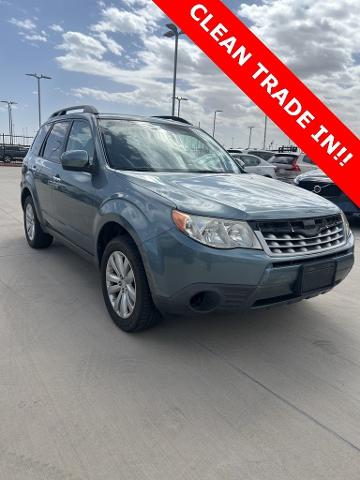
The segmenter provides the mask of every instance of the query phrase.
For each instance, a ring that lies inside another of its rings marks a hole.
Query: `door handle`
[[[54,176],[48,181],[48,185],[54,186],[56,188],[61,182],[61,178],[58,176]]]

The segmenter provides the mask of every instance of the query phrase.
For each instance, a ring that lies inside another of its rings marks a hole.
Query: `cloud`
[[[128,33],[135,33],[142,34],[146,33],[146,23],[145,19],[135,13],[126,11],[122,11],[115,7],[111,7],[103,10],[102,15],[102,20],[96,24],[91,27],[93,31],[98,32],[120,32],[125,34]]]
[[[252,24],[252,29],[310,88],[344,121],[355,131],[360,132],[360,121],[357,113],[360,108],[359,84],[360,78],[359,64],[355,61],[360,51],[360,34],[358,14],[360,6],[359,0],[319,0],[315,2],[311,0],[267,0],[260,4],[242,4],[238,12],[240,16],[244,18]]]
[[[17,19],[13,17],[8,22],[14,25],[18,28],[22,30],[34,30],[36,27],[35,23],[30,19],[29,18],[23,19]]]
[[[279,55],[285,60],[289,67],[304,78],[308,78],[314,75],[324,74],[328,75],[334,72],[342,71],[353,64],[352,54],[360,50],[360,32],[358,25],[359,0],[319,0],[315,2],[311,0],[268,0],[261,4],[241,4],[238,14],[252,22],[252,30]]]
[[[43,42],[43,43],[47,42],[47,33],[43,30],[39,32],[37,30],[37,26],[35,22],[38,19],[35,17],[32,19],[28,18],[22,19],[17,19],[13,17],[8,22],[17,27],[19,35],[26,40],[30,42],[30,45],[37,46],[37,42]]]
[[[109,51],[115,55],[119,55],[119,56],[123,53],[124,49],[123,47],[112,38],[107,35],[106,33],[102,32],[101,32],[97,34],[97,36],[108,49]]]
[[[52,31],[56,32],[59,32],[60,33],[64,31],[63,27],[57,24],[53,24],[49,27]]]
[[[86,60],[88,58],[96,58],[101,59],[106,50],[103,44],[98,40],[91,36],[87,35],[77,32],[68,31],[62,35],[63,39],[63,43],[56,48],[65,50],[69,53],[69,57],[77,58]]]
[[[163,15],[160,9],[152,2],[140,0],[125,0],[125,4],[131,7],[130,9],[119,8],[114,6],[108,7],[103,6],[101,13],[101,20],[96,24],[91,26],[91,29],[96,32],[109,32],[127,34],[138,34],[143,36],[152,32],[157,26],[157,22]]]
[[[43,34],[21,34],[25,39],[31,42],[47,42],[47,36]]]
[[[165,20],[160,9],[147,0],[123,0],[124,8],[108,7],[102,2],[99,22],[90,27],[91,36],[78,33],[75,37],[64,33],[64,41],[60,48],[65,48],[65,53],[55,59],[63,69],[88,74],[95,78],[103,77],[114,82],[114,88],[109,91],[89,84],[72,90],[71,94],[81,98],[118,105],[117,110],[134,108],[149,109],[154,113],[170,113],[173,68],[174,40],[162,37]],[[360,107],[360,67],[355,60],[360,50],[358,23],[355,18],[357,0],[318,0],[317,4],[310,0],[265,0],[261,3],[255,1],[251,4],[242,4],[238,13],[252,28],[311,88],[323,100],[355,131],[360,131],[358,111]],[[229,144],[234,136],[236,146],[247,146],[248,126],[255,125],[254,136],[255,144],[261,145],[263,133],[264,115],[199,49],[184,36],[179,44],[178,94],[190,99],[182,107],[183,115],[195,124],[200,121],[202,126],[211,131],[214,109],[224,110],[218,121],[219,138]],[[287,139],[271,121],[269,127],[269,140],[279,144],[287,143]],[[122,37],[132,33],[132,41],[125,44]],[[121,62],[116,62],[108,54],[121,55]],[[100,44],[96,48],[89,47],[93,39]]]

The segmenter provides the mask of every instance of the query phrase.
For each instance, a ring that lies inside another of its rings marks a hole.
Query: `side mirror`
[[[89,163],[89,156],[86,150],[73,150],[65,152],[61,155],[61,163],[64,170],[77,171],[90,171],[91,167]]]

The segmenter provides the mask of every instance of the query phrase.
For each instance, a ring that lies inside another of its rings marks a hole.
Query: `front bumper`
[[[271,258],[262,251],[245,249],[221,250],[206,247],[188,238],[176,230],[170,230],[159,237],[143,244],[146,259],[145,263],[154,302],[162,312],[177,313],[209,312],[216,310],[237,310],[262,308],[284,303],[291,303],[327,292],[342,281],[350,271],[354,262],[354,240],[352,235],[346,245],[321,254],[280,258]],[[299,287],[299,281],[304,269],[313,269],[316,278],[317,267],[320,273],[323,264],[335,264],[335,271],[331,282],[323,286],[305,291]]]

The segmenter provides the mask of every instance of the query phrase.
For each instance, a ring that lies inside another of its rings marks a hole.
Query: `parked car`
[[[294,180],[295,185],[317,194],[335,203],[348,217],[360,215],[360,208],[349,199],[337,185],[320,169],[314,169],[298,176]]]
[[[67,108],[55,113],[40,129],[23,164],[21,186],[21,202],[24,213],[24,231],[29,246],[36,249],[49,247],[55,237],[100,267],[104,300],[109,313],[116,324],[125,331],[138,331],[154,325],[162,312],[189,313],[204,313],[220,310],[254,309],[293,302],[327,292],[342,281],[352,269],[354,240],[345,216],[334,204],[312,193],[258,175],[240,174],[234,160],[216,141],[202,130],[187,124],[156,118],[132,117],[120,115],[99,114],[93,106]]]
[[[278,168],[276,171],[278,179],[290,183],[300,174],[308,171],[314,169],[314,163],[307,155],[303,154],[287,152],[285,153],[276,153],[267,161]]]
[[[265,150],[257,149],[246,149],[244,152],[248,154],[254,155],[259,157],[266,161],[267,161],[274,156],[274,151]]]
[[[259,157],[245,153],[230,153],[236,162],[239,163],[242,168],[248,173],[253,173],[267,177],[272,178],[276,178],[276,167],[264,160]]]
[[[28,151],[28,147],[17,145],[8,145],[0,144],[0,161],[2,161],[6,163],[10,163],[13,161],[20,161],[24,159]]]

